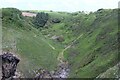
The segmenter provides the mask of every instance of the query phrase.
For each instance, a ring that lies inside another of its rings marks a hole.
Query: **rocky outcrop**
[[[55,23],[59,23],[62,22],[58,19],[53,19],[52,22]]]
[[[57,70],[52,71],[48,71],[44,69],[40,69],[38,70],[35,78],[50,78],[48,79],[53,80],[55,78],[68,78],[69,74],[70,69],[69,71],[68,63],[66,62],[62,62],[64,63],[60,63],[56,69]]]
[[[36,78],[52,78],[52,76],[50,72],[44,69],[39,69],[37,74],[36,75],[35,79]]]
[[[63,36],[59,36],[55,35],[50,38],[59,42],[63,42],[64,40]]]
[[[20,59],[19,59],[15,56],[12,54],[8,52],[6,54],[5,52],[2,56],[1,54],[0,57],[2,60],[2,80],[13,80],[13,78],[15,75],[16,70],[17,66],[18,62],[19,64]]]
[[[68,78],[69,74],[69,70],[70,72],[68,65],[68,63],[64,62],[63,63],[59,63],[59,64],[56,71],[54,71],[53,78]]]

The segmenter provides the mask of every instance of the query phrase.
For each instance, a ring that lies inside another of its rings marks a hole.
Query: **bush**
[[[48,19],[48,13],[40,12],[42,13],[38,13],[35,18],[33,23],[34,23],[37,28],[43,27],[46,23]]]

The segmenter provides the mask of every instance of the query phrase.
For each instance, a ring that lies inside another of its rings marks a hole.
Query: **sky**
[[[95,11],[101,8],[108,9],[118,8],[118,4],[119,0],[0,0],[0,8],[11,7],[17,8],[21,10],[46,10],[61,11],[73,12],[80,11]]]

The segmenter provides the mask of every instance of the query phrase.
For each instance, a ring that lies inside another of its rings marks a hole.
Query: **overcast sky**
[[[61,11],[66,11],[70,12],[81,11],[95,11],[101,8],[109,9],[109,8],[113,9],[111,8],[117,8],[118,6],[118,4],[119,0],[0,0],[0,8],[7,7],[13,7],[17,8],[21,10],[46,10]]]

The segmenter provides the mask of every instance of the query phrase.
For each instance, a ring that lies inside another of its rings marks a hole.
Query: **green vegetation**
[[[56,42],[51,41],[43,36],[38,30],[31,25],[32,23],[33,22],[29,23],[28,19],[22,16],[24,18],[19,19],[18,15],[17,17],[17,12],[14,12],[14,13],[13,16],[12,16],[6,15],[8,16],[3,17],[3,42],[2,42],[4,52],[5,51],[9,51],[14,53],[19,56],[21,60],[18,66],[19,70],[22,72],[25,77],[32,77],[36,74],[34,74],[34,70],[38,70],[40,68],[44,68],[50,70],[54,70],[54,69],[57,65],[57,58],[59,51],[61,48],[58,47],[60,47],[59,44],[54,43]],[[15,17],[16,15],[15,21],[10,21],[5,22],[6,19],[7,21],[6,17],[9,18],[13,18],[14,15]],[[57,49],[53,50],[53,49],[48,43],[52,45],[54,45],[55,48],[59,48],[60,49],[55,50]],[[5,9],[5,11],[11,12],[14,11],[13,9]],[[4,10],[4,9],[3,8],[3,13],[5,13]],[[19,16],[21,16],[20,14]],[[51,64],[52,62],[52,66]]]
[[[119,69],[118,65],[119,67],[119,62],[118,64],[113,67],[112,67],[103,73],[98,76],[97,78],[118,78],[120,74],[119,73]]]
[[[70,69],[69,77],[73,77],[88,78],[96,77],[102,73],[106,71],[111,67],[112,67],[118,63],[117,59],[118,53],[118,40],[117,42],[118,34],[118,9],[99,9],[98,11],[87,14],[83,12],[79,12],[71,13],[63,12],[43,11],[46,13],[44,13],[40,11],[29,11],[31,12],[38,13],[37,17],[34,18],[30,17],[24,17],[20,14],[23,13],[17,9],[13,8],[4,8],[2,12],[3,12],[2,23],[3,21],[3,51],[9,51],[14,53],[19,56],[21,60],[19,65],[18,66],[19,70],[27,77],[32,77],[35,75],[33,71],[38,69],[39,68],[44,68],[48,70],[55,70],[55,68],[58,64],[58,60],[57,59],[60,52],[65,49],[64,53],[63,54],[65,60],[68,61]],[[32,23],[35,22],[35,24]]]
[[[48,19],[48,14],[43,12],[39,13],[37,13],[37,14],[33,23],[34,23],[37,28],[43,27],[46,23]]]
[[[64,38],[66,40],[61,43],[65,46],[71,45],[70,44],[73,42],[72,46],[65,51],[64,54],[65,59],[69,62],[70,66],[70,76],[68,77],[80,77],[82,78],[96,77],[101,73],[108,69],[114,65],[117,64],[118,48],[118,40],[117,42],[118,34],[118,18],[117,20],[118,14],[118,10],[116,9],[110,10],[105,9],[101,9],[93,13],[87,14],[86,14],[82,12],[70,13],[72,14],[66,13],[49,13],[51,19],[49,19],[49,22],[53,19],[56,18],[60,19],[61,21],[60,23],[48,23],[48,25],[52,26],[47,29],[43,29],[41,33],[45,33],[45,35],[50,34],[52,35],[49,37],[56,35],[62,35]],[[79,38],[80,35],[82,35],[83,36]],[[75,42],[73,41],[76,40]]]

